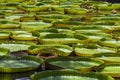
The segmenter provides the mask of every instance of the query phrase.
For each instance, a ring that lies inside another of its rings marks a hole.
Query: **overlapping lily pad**
[[[0,63],[1,61],[0,66],[0,72],[12,73],[13,72],[20,72],[33,70],[39,67],[40,65],[43,61],[42,59],[37,58],[33,56],[26,56],[19,58],[21,59],[8,56],[0,56]]]
[[[0,55],[9,55],[10,52],[9,49],[3,48],[0,47]]]
[[[13,31],[10,37],[15,40],[26,40],[30,41],[31,40],[35,40],[36,38],[36,37],[32,35],[32,33],[25,31]]]
[[[28,50],[30,54],[42,54],[51,53],[49,54],[54,53],[60,56],[68,56],[72,51],[71,47],[70,47],[66,45],[63,45],[58,44],[54,45],[40,45],[34,46],[30,46]]]
[[[49,59],[46,61],[48,68],[55,69],[73,69],[77,70],[81,72],[88,72],[92,70],[92,68],[93,68],[102,64],[104,63],[102,61],[97,59],[94,59],[90,58],[92,59],[88,58],[80,58],[74,59],[67,57],[62,57],[58,58],[60,57],[57,58]]]
[[[16,51],[27,50],[29,49],[27,48],[31,46],[28,44],[11,44],[7,43],[9,44],[3,43],[0,45],[0,47],[5,48],[10,50],[10,52]]]
[[[39,30],[51,27],[53,25],[50,23],[46,23],[42,21],[37,21],[39,22],[32,21],[34,22],[22,22],[21,24],[21,28],[24,30],[28,30],[30,31],[33,30],[31,31],[35,30]]]
[[[108,74],[112,76],[113,77],[119,77],[120,75],[119,74],[120,70],[119,72],[120,68],[120,64],[118,62],[117,64],[113,63],[114,64],[108,64],[104,65],[97,69],[97,72],[99,72],[104,74]]]
[[[83,80],[83,79],[86,80],[94,80],[98,79],[105,80],[115,80],[111,77],[106,75],[95,73],[87,73],[83,74],[76,71],[70,70],[53,70],[55,71],[49,70],[51,71],[47,71],[41,72],[37,74],[31,76],[30,80],[54,80],[52,79],[56,80],[54,79],[58,80],[62,80],[60,79],[65,80],[75,80],[73,79],[78,80],[82,79]]]

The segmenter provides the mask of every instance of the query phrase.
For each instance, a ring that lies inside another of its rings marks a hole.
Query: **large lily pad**
[[[34,70],[34,69],[38,68],[43,61],[42,59],[37,58],[33,56],[26,56],[19,58],[21,59],[17,58],[16,58],[8,56],[0,56],[0,72],[7,72],[5,73],[12,72],[21,72],[25,71]]]
[[[31,46],[28,44],[6,44],[2,43],[0,46],[0,47],[5,48],[10,50],[10,52],[23,50],[28,50],[28,46],[29,47]]]
[[[85,41],[80,41],[79,39],[71,38],[50,38],[52,39],[47,38],[49,39],[45,38],[43,39],[39,39],[39,42],[43,44],[71,44],[76,43],[83,42]]]
[[[8,32],[0,32],[0,39],[9,39],[10,33]]]
[[[33,21],[35,22],[30,21],[32,22],[23,22],[21,23],[21,27],[22,29],[31,31],[34,30],[39,30],[47,28],[52,26],[52,24],[50,23],[46,23],[41,21],[37,22]]]
[[[86,36],[91,42],[95,42],[99,41],[103,39],[111,39],[113,37],[111,35],[102,33],[101,35],[99,31],[99,34],[89,32],[87,33],[88,32],[83,33],[85,32],[81,33],[83,32],[80,33],[74,34],[78,36],[78,35],[81,36]]]
[[[89,56],[89,57],[94,55],[96,54],[107,53],[105,54],[109,53],[107,54],[112,53],[116,53],[116,50],[115,49],[107,48],[98,48],[94,49],[84,48],[77,48],[79,47],[75,48],[75,51],[78,56],[85,56],[83,57],[88,56]]]
[[[12,33],[10,37],[15,40],[35,40],[37,38],[33,36],[32,33],[25,31],[15,31],[13,32]]]
[[[84,14],[88,12],[89,11],[85,9],[75,8],[65,8],[65,13],[70,14],[80,15]]]
[[[100,65],[103,63],[101,60],[89,58],[80,58],[74,59],[67,57],[57,57],[59,58],[55,58],[46,60],[48,67],[48,69],[50,65],[50,68],[55,69],[73,69],[83,72],[88,72],[92,70],[92,68]]]
[[[106,75],[95,73],[87,73],[83,74],[76,71],[70,70],[53,70],[55,71],[49,70],[51,71],[47,71],[41,72],[37,74],[32,75],[30,79],[31,80],[115,80],[111,77]]]
[[[97,17],[99,18],[96,17],[92,19],[96,21],[97,20],[98,22],[98,20],[111,21],[115,21],[113,20],[118,21],[120,20],[120,18],[118,17]]]
[[[88,31],[93,30],[100,30],[105,31],[109,31],[114,28],[112,27],[114,26],[110,26],[100,25],[85,25],[84,27],[82,26],[78,26],[71,28],[74,30],[84,30]],[[91,32],[92,32],[93,31],[91,31]]]
[[[35,19],[36,18],[32,15],[22,15],[24,16],[20,17],[20,21],[25,22],[34,21]]]
[[[23,4],[25,5],[19,5],[18,8],[23,10],[27,12],[34,12],[47,11],[49,10],[49,7],[47,6],[40,6],[36,5],[38,6],[34,5],[29,5]]]
[[[29,47],[28,52],[31,54],[42,54],[51,53],[55,53],[60,56],[68,56],[72,51],[71,47],[70,47],[66,45],[61,45],[55,44],[57,45],[43,45],[31,46]]]
[[[7,49],[5,48],[1,48],[0,46],[0,55],[7,55],[11,52]]]
[[[99,42],[100,44],[101,45],[114,48],[119,48],[120,46],[120,41],[110,40],[108,41],[101,41]]]
[[[100,59],[107,63],[120,63],[120,58],[116,56],[117,57],[113,56],[115,57],[110,56],[112,57],[106,57],[102,56],[104,57],[99,57],[99,59]]]
[[[97,73],[98,72],[105,74],[108,74],[112,76],[113,77],[120,77],[120,64],[118,63],[115,64],[115,63],[111,64],[107,64],[102,66],[97,69]]]
[[[19,26],[19,22],[13,21],[15,22],[6,20],[0,20],[0,28],[3,29],[14,29],[19,28],[20,24]]]
[[[55,21],[53,22],[60,21],[66,21],[70,19],[71,17],[66,15],[54,14],[51,14],[47,15],[36,15],[37,19],[42,20],[40,19],[44,20]]]
[[[20,18],[25,15],[21,14],[13,14],[15,15],[6,16],[5,18],[9,20],[20,21]]]

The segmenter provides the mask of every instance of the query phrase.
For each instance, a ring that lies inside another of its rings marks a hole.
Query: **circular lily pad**
[[[20,72],[33,70],[39,67],[43,61],[42,59],[34,57],[35,56],[26,56],[19,58],[17,58],[9,56],[0,56],[0,72],[4,72],[8,73],[15,72]]]
[[[103,62],[103,61],[97,59],[89,58],[79,58],[73,59],[69,57],[60,57],[56,58],[48,59],[47,58],[46,63],[47,68],[56,69],[73,69],[83,72],[87,72],[92,71],[92,68],[96,67],[104,63]]]
[[[97,72],[104,74],[107,74],[113,77],[120,77],[120,63],[111,63],[113,64],[108,64],[100,66],[97,70]]]
[[[85,74],[81,73],[77,72],[78,71],[70,70],[55,70],[53,71],[52,70],[48,71],[40,72],[31,76],[30,80],[115,80],[111,77],[106,75],[95,73],[83,73]]]

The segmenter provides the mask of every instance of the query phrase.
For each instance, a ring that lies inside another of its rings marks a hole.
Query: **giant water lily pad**
[[[118,17],[97,17],[99,18],[96,17],[92,19],[94,20],[98,20],[96,21],[100,20],[113,21],[115,20],[116,22],[118,20],[119,22],[120,18]]]
[[[81,48],[75,48],[75,51],[78,56],[91,56],[96,53],[98,52],[94,49]]]
[[[10,33],[6,32],[0,32],[0,39],[9,39]]]
[[[21,72],[26,71],[33,70],[39,67],[40,65],[43,61],[42,59],[37,58],[33,56],[26,56],[19,58],[21,59],[17,58],[16,58],[8,56],[0,56],[0,72]]]
[[[85,74],[77,72],[78,71],[70,70],[53,70],[55,71],[49,70],[51,71],[38,72],[40,73],[35,74],[30,77],[30,80],[115,80],[113,78],[107,75],[105,75],[97,73],[85,73]]]
[[[26,4],[28,5],[25,4],[19,5],[18,8],[23,10],[27,12],[39,12],[44,11],[42,12],[50,10],[48,8],[50,7],[42,5],[39,6],[39,3],[35,5],[30,5]],[[32,2],[35,3],[35,1]],[[37,5],[37,6],[36,7],[36,5]]]
[[[78,8],[65,8],[65,13],[70,14],[80,15],[84,14],[88,12],[88,10],[81,8],[82,9]]]
[[[94,32],[79,32],[75,33],[77,34],[81,35],[79,34],[84,35],[88,36],[88,37],[91,41],[96,42],[103,39],[112,39],[112,35],[101,32],[98,33]]]
[[[38,30],[39,31],[33,32],[33,35],[35,35],[35,36],[39,37],[39,42],[44,44],[51,44],[54,43],[54,44],[65,44],[65,43],[68,44],[68,43],[76,43],[79,42],[81,40],[76,39],[73,37],[73,32],[72,31],[68,33],[66,30],[65,31],[63,31],[59,29],[59,30],[53,28],[53,29],[51,28],[52,29]],[[60,30],[61,32],[59,32]],[[65,32],[66,31],[66,32]]]
[[[58,44],[54,45],[50,45],[46,44],[48,45],[40,45],[30,46],[28,50],[29,54],[45,54],[49,53],[50,54],[54,54],[54,53],[60,56],[67,56],[72,52],[72,48],[67,45],[60,45]]]
[[[48,67],[49,65],[53,66],[53,69],[73,69],[78,70],[82,72],[88,72],[92,70],[92,68],[100,65],[103,63],[101,60],[89,58],[79,58],[74,60],[74,59],[67,57],[57,57],[59,58],[48,59],[46,62],[48,63]],[[51,66],[50,68],[52,68]]]
[[[35,17],[32,15],[25,15],[27,14],[24,15],[20,17],[20,21],[24,22],[33,21],[35,20]]]
[[[13,14],[15,15],[6,16],[5,18],[9,20],[20,21],[20,17],[25,16],[22,14]]]
[[[74,43],[84,42],[88,41],[86,40],[81,39],[81,40],[74,38],[72,32],[71,34],[61,33],[47,33],[45,34],[41,34],[41,36],[43,37],[39,38],[39,42],[43,44],[69,44]]]
[[[81,48],[77,47],[76,49],[75,47],[75,51],[78,56],[89,56],[89,57],[94,55],[96,54],[107,53],[105,54],[109,53],[107,54],[112,53],[116,53],[116,50],[115,49],[107,48],[99,48],[93,49],[85,48]]]
[[[48,15],[36,15],[37,19],[42,20],[56,21],[54,22],[58,21],[66,21],[70,19],[71,17],[66,15],[54,14],[50,14]]]
[[[27,48],[31,46],[28,44],[6,44],[2,43],[0,46],[0,47],[5,48],[10,50],[10,52],[16,51],[27,50],[29,49]]]
[[[116,63],[111,63],[113,64],[107,64],[102,66],[97,69],[97,73],[98,72],[105,74],[108,74],[112,76],[113,77],[120,77],[120,64],[118,63],[114,64]]]
[[[110,40],[108,41],[101,41],[99,42],[100,44],[101,45],[114,48],[119,48],[120,46],[120,41]]]
[[[7,49],[5,48],[1,48],[0,46],[0,55],[8,55],[10,51]]]
[[[52,26],[52,24],[50,23],[46,23],[41,21],[35,22],[31,22],[33,21],[29,22],[22,22],[21,24],[21,28],[25,30],[31,30],[29,31],[35,30],[39,30],[47,28]]]
[[[75,43],[84,42],[86,41],[80,41],[79,39],[71,38],[54,38],[48,39],[50,38],[46,38],[42,39],[39,39],[39,42],[43,44],[70,44]]]
[[[82,26],[77,26],[72,28],[74,31],[75,29],[77,33],[82,32],[80,31],[85,32],[91,32],[100,30],[104,32],[105,31],[111,31],[113,28],[113,26],[101,25],[85,25],[84,27]]]
[[[0,20],[0,28],[3,29],[14,29],[19,28],[20,24],[19,26],[19,22],[14,21],[13,23],[13,21],[9,21],[4,19],[5,20]]]
[[[33,36],[32,33],[25,31],[15,31],[13,32],[12,33],[10,37],[15,40],[35,40],[37,38]]]
[[[112,57],[106,57],[102,56],[104,57],[99,57],[99,59],[100,59],[107,63],[120,63],[120,58],[116,56],[117,57],[113,56],[115,57],[110,56]]]
[[[2,43],[7,44],[23,44],[34,45],[38,42],[34,41],[29,41],[17,40],[0,40],[0,44],[4,44]]]

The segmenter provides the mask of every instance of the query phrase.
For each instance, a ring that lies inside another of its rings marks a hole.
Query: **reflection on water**
[[[41,71],[41,69],[37,68],[39,69],[37,69],[33,71],[24,72],[16,73],[0,73],[0,80],[29,80],[29,78],[31,75]]]

